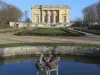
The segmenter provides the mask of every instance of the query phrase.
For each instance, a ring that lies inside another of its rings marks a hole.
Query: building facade
[[[70,21],[70,7],[66,5],[36,5],[32,7],[32,22],[38,24],[42,23],[45,24],[51,24],[62,23],[66,24],[64,23],[69,23]]]

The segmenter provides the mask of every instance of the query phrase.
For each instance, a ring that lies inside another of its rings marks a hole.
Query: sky
[[[71,7],[70,16],[71,20],[76,20],[78,18],[82,18],[83,17],[82,10],[84,8],[90,5],[99,1],[100,0],[2,0],[4,1],[10,4],[11,4],[15,5],[23,11],[23,12],[27,10],[28,11],[28,15],[31,19],[31,7],[34,5],[69,5]]]

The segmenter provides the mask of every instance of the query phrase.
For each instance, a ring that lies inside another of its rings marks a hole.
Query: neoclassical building
[[[43,23],[52,24],[50,23],[54,24],[59,23],[65,23],[63,24],[71,22],[70,21],[70,7],[66,5],[34,5],[32,8],[32,22],[35,23],[40,24],[38,23]]]

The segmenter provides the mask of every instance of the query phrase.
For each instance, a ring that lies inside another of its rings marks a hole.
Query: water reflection
[[[77,57],[69,56],[67,57],[62,57],[61,59],[62,61],[71,62],[78,62],[90,64],[95,64],[99,66],[100,64],[100,60],[95,58],[91,58],[81,57]],[[10,59],[0,60],[0,66],[5,65],[3,64],[7,64],[20,63],[29,62],[33,62],[37,60],[37,58],[35,57],[29,57],[25,58],[20,58]]]
[[[6,59],[0,60],[0,66],[4,65],[5,64],[11,64],[18,63],[31,62],[36,61],[37,58],[32,57],[29,57],[25,58],[18,58],[10,59]]]
[[[81,56],[81,58],[77,57],[62,57],[60,62],[59,63],[59,68],[60,66],[59,71],[59,75],[100,75],[100,61],[97,59],[82,58]],[[0,75],[36,75],[37,71],[35,67],[35,62],[33,62],[37,60],[35,59],[37,58],[31,57],[27,58],[22,58],[10,59],[0,60]],[[55,72],[52,72],[51,75],[55,75]],[[45,75],[45,73],[41,73],[40,75]]]
[[[78,62],[82,63],[93,64],[100,65],[100,62],[99,58],[93,58],[81,57],[64,57],[63,56],[62,61],[73,62]]]

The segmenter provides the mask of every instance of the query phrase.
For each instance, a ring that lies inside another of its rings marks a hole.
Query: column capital
[[[51,15],[51,13],[48,9],[47,13],[50,17]]]
[[[57,13],[54,9],[53,14],[57,16]]]
[[[46,15],[46,11],[42,11],[42,15],[46,16],[44,15]]]

